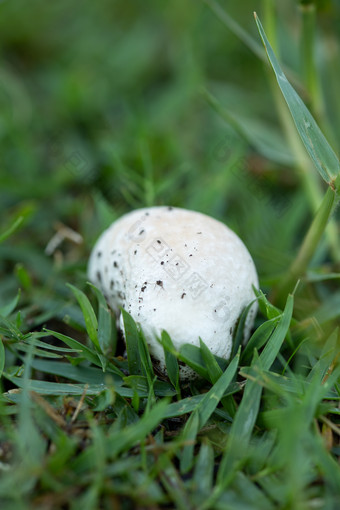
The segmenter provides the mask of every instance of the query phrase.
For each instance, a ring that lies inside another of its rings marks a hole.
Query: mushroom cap
[[[163,206],[139,209],[125,215],[113,223],[100,237],[92,251],[88,268],[89,279],[102,291],[113,311],[119,314],[119,307],[125,308],[142,328],[151,353],[159,363],[161,371],[166,372],[163,348],[157,340],[163,330],[167,330],[177,350],[185,343],[199,346],[199,337],[203,340],[212,353],[226,359],[230,358],[233,332],[243,309],[255,299],[252,286],[258,287],[258,277],[252,258],[244,244],[235,233],[222,223],[204,214],[183,209]],[[244,341],[248,339],[257,310],[256,300],[248,313],[244,331]],[[181,378],[189,377],[192,371],[185,367],[180,367]]]

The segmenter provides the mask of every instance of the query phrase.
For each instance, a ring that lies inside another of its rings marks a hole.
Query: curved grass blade
[[[24,220],[24,216],[19,216],[7,230],[1,234],[0,235],[0,243],[2,243],[4,241],[14,233],[22,224]]]
[[[21,293],[21,291],[19,288],[17,295],[6,305],[0,308],[0,315],[4,317],[8,317],[15,309],[19,301]]]
[[[83,357],[92,363],[103,368],[103,364],[100,358],[101,355],[78,341],[70,337],[57,332],[51,330],[45,329],[44,331],[49,334],[55,337],[70,347],[81,351]],[[125,375],[112,363],[110,361],[107,365],[107,368],[112,372],[122,377]]]
[[[291,114],[302,141],[308,153],[317,169],[324,180],[329,184],[333,182],[340,172],[340,164],[336,155],[318,126],[313,117],[299,96],[290,84],[281,68],[258,17],[255,12],[255,20],[270,63],[274,71],[277,81]]]

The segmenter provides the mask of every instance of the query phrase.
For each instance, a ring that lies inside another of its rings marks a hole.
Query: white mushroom
[[[167,330],[177,350],[185,343],[198,345],[201,337],[214,355],[228,359],[231,353],[233,332],[243,309],[255,299],[252,286],[258,287],[258,278],[253,261],[247,249],[237,235],[222,223],[201,213],[173,207],[152,207],[134,211],[125,215],[116,221],[101,235],[91,254],[88,270],[89,279],[101,289],[113,311],[119,314],[119,307],[125,308],[142,328],[152,355],[159,362],[161,371],[166,372],[163,348],[157,340],[163,330]],[[255,301],[245,322],[244,341],[248,339],[257,309]],[[187,377],[191,370],[181,368],[181,377]]]

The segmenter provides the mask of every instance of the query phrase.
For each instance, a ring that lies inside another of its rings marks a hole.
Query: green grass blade
[[[264,61],[265,59],[265,54],[262,48],[254,38],[247,32],[229,15],[227,11],[222,8],[219,3],[214,0],[205,0],[205,2],[211,9],[226,27],[234,33],[258,58]]]
[[[45,329],[44,331],[48,334],[53,336],[63,342],[67,345],[73,349],[80,350],[83,356],[88,360],[96,365],[102,366],[98,357],[98,353],[76,340],[66,335],[51,330]]]
[[[112,343],[112,319],[110,311],[106,301],[103,295],[99,289],[90,283],[89,284],[92,290],[95,294],[98,301],[98,331],[97,336],[99,345],[103,353],[107,353],[109,350],[114,351],[116,347]]]
[[[275,316],[275,318],[269,320],[260,325],[253,334],[250,339],[246,345],[241,357],[242,362],[246,362],[250,360],[255,349],[259,350],[269,339],[275,328],[277,324],[278,320]]]
[[[320,385],[326,375],[329,368],[338,352],[338,340],[339,328],[336,328],[329,337],[326,342],[322,350],[319,361],[314,365],[307,378],[307,382],[313,380],[313,378],[318,377]]]
[[[3,343],[0,336],[0,378],[1,378],[5,364],[5,351]]]
[[[155,376],[151,359],[148,347],[143,331],[141,329],[138,331],[139,337],[138,347],[141,363],[150,388],[152,387]]]
[[[92,342],[100,352],[102,352],[101,347],[98,340],[98,322],[95,313],[89,300],[85,294],[74,286],[70,284],[66,285],[71,289],[77,300],[81,308],[84,318],[87,332]]]
[[[231,383],[237,369],[240,355],[238,353],[231,362],[225,371],[204,397],[190,417],[185,426],[182,435],[183,442],[189,441],[188,442],[192,443],[184,447],[181,457],[181,472],[184,473],[188,471],[192,466],[193,461],[194,445],[193,441],[199,431],[207,422],[221,400],[226,390]]]
[[[24,216],[19,216],[7,230],[1,234],[0,235],[0,243],[2,243],[4,241],[14,233],[22,224],[24,220]]]
[[[0,308],[0,315],[3,317],[8,317],[15,309],[19,301],[21,293],[20,288],[16,296],[6,305]]]
[[[329,184],[339,175],[340,171],[339,160],[315,121],[313,117],[299,96],[290,84],[281,68],[272,48],[266,36],[265,32],[259,19],[255,13],[255,20],[270,62],[276,76],[277,81],[291,114],[299,134],[305,147],[315,166],[324,180]]]
[[[121,310],[123,319],[128,362],[129,371],[130,375],[143,375],[143,369],[140,357],[139,348],[139,333],[135,322],[129,313],[122,309]]]
[[[25,380],[23,378],[10,376],[9,374],[4,374],[7,379],[20,388],[30,391],[33,391],[40,394],[49,395],[82,395],[86,386],[86,393],[89,395],[97,395],[106,389],[106,386],[102,384],[95,384],[87,385],[64,383],[56,383],[31,379]]]
[[[199,417],[197,412],[192,413],[185,426],[182,437],[182,440],[185,446],[184,447],[180,459],[180,470],[182,474],[187,473],[191,468],[193,464],[194,458],[194,449],[196,441],[196,437],[199,431]]]
[[[225,480],[229,480],[233,472],[235,473],[241,454],[246,459],[245,453],[256,421],[260,405],[260,401],[262,392],[262,388],[256,381],[248,380],[246,384],[244,394],[240,405],[237,411],[231,430],[225,453],[222,459],[218,473],[218,483],[216,493],[224,487]],[[289,295],[285,308],[280,319],[277,327],[268,342],[260,356],[254,356],[252,366],[258,366],[263,370],[269,370],[275,359],[281,347],[289,328],[292,316],[293,308],[293,296]]]
[[[199,453],[196,462],[193,475],[194,490],[200,500],[207,497],[211,492],[213,484],[214,466],[214,451],[210,443],[206,442],[201,445]]]
[[[185,363],[202,377],[210,382],[208,371],[204,365],[200,349],[196,346],[189,344],[185,344],[180,347],[180,351],[178,356],[181,361]]]
[[[122,429],[118,430],[113,429],[106,439],[105,444],[107,455],[111,458],[115,458],[120,453],[129,449],[141,441],[154,430],[164,417],[168,403],[168,399],[163,399],[156,404],[148,413],[144,413],[140,420]],[[91,457],[93,447],[88,447],[82,456],[77,458],[77,465],[86,462],[86,458]]]
[[[166,368],[167,370],[168,376],[178,395],[180,397],[179,372],[179,368],[177,358],[175,354],[176,350],[174,346],[170,337],[167,332],[163,330],[162,332],[160,341],[163,346],[164,353],[165,357]]]
[[[223,373],[214,356],[206,345],[200,337],[200,346],[202,357],[207,368],[211,382],[212,384],[216,383]]]

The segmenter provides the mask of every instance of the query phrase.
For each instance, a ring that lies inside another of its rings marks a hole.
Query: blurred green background
[[[268,66],[227,27],[205,2],[196,0],[147,1],[74,1],[9,0],[0,2],[0,233],[19,216],[25,217],[19,231],[0,247],[0,305],[13,297],[20,285],[27,305],[26,313],[34,326],[62,312],[65,297],[70,295],[64,283],[69,280],[84,285],[87,258],[94,242],[104,228],[125,211],[144,206],[166,204],[198,210],[224,221],[240,235],[255,259],[262,285],[266,289],[288,265],[312,216],[313,207],[296,170],[296,159],[290,148],[279,117]],[[240,2],[222,0],[220,5],[262,50],[253,15],[256,10],[269,35],[275,34],[275,49],[302,97],[312,110],[333,147],[337,151],[340,116],[338,84],[340,74],[339,43],[340,2],[328,0],[317,2],[315,58],[319,78],[315,104],[306,86],[306,72],[301,35],[303,26],[301,5],[315,2],[244,0]],[[63,224],[82,235],[82,244],[66,238],[51,254],[45,253],[46,245]],[[207,90],[218,100],[217,109],[224,109],[224,118],[208,103]],[[326,253],[321,246],[318,260],[322,260]]]

